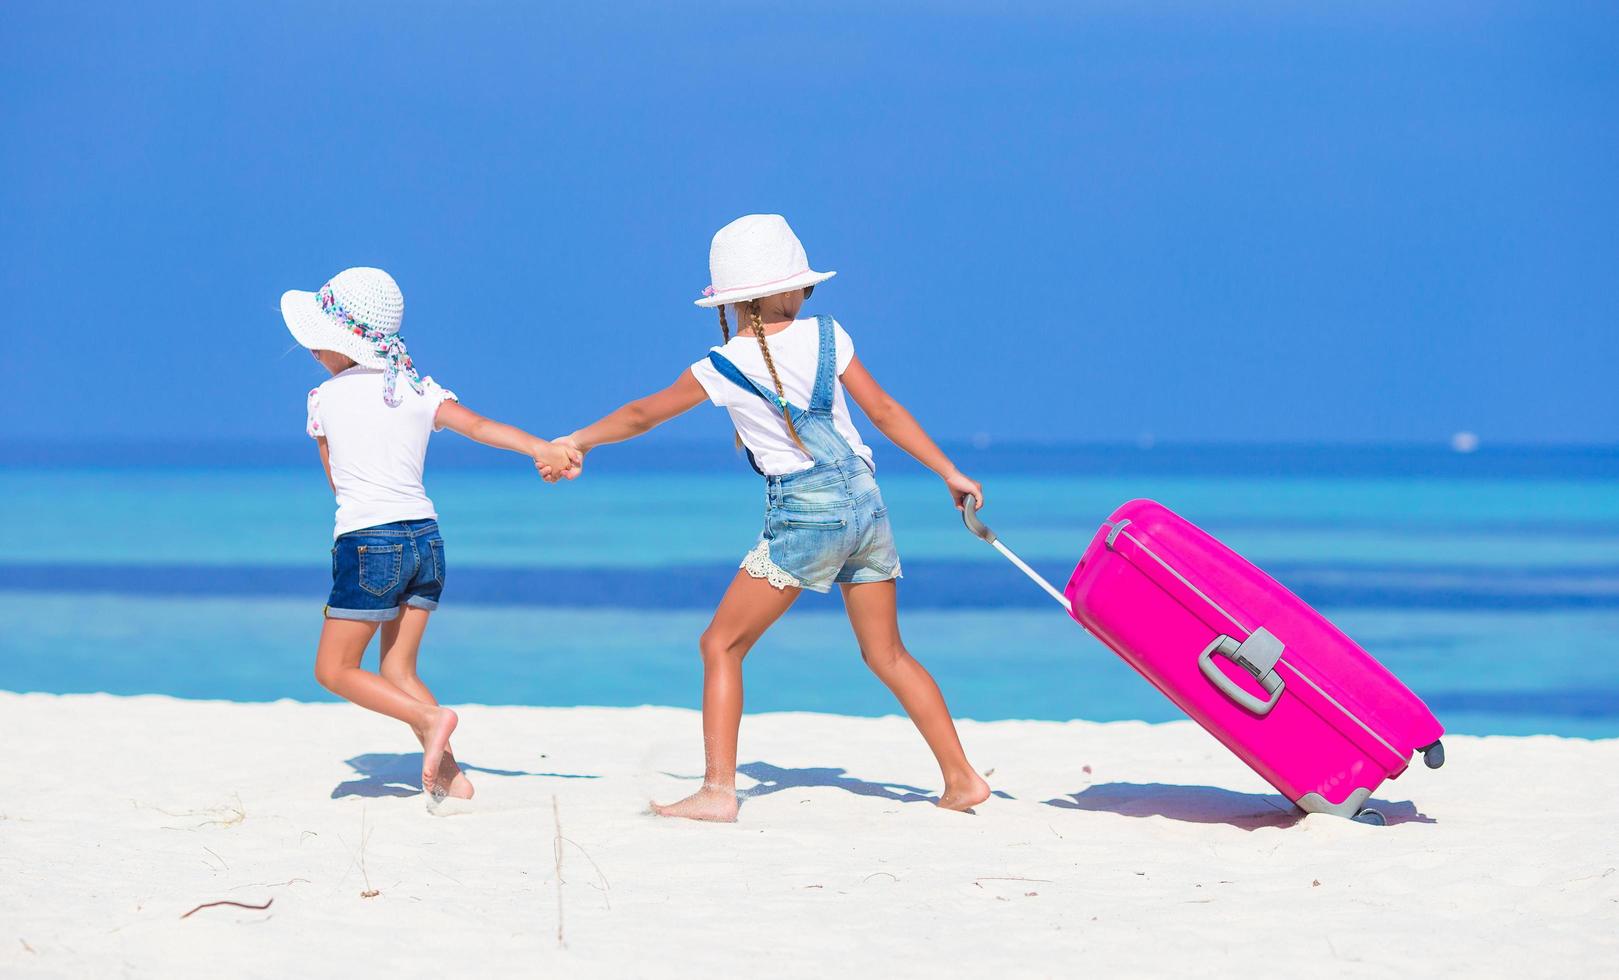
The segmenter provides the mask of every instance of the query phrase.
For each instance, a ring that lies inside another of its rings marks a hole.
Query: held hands
[[[570,440],[559,440],[548,442],[536,439],[536,445],[530,452],[537,472],[546,483],[555,483],[562,479],[572,480],[578,477],[582,468],[583,453]]]
[[[957,510],[964,510],[964,498],[970,494],[976,498],[981,509],[985,503],[985,497],[980,483],[966,476],[958,471],[952,471],[943,478],[952,495]]]
[[[581,474],[583,459],[588,449],[582,448],[574,434],[552,440],[548,445],[552,449],[558,450],[566,454],[567,463],[560,466],[546,464],[536,454],[535,463],[537,472],[548,482],[554,483],[561,479],[574,480]]]

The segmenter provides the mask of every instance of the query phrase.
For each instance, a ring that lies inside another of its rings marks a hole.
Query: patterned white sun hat
[[[384,392],[388,404],[398,404],[394,384],[402,372],[413,389],[419,393],[424,389],[399,332],[404,310],[403,296],[393,278],[383,270],[359,266],[340,272],[315,292],[288,290],[281,298],[281,311],[288,329],[300,345],[312,350],[331,350],[351,358],[357,365],[387,370]]]
[[[774,214],[753,214],[736,219],[718,231],[712,241],[710,255],[711,282],[695,305],[709,308],[746,301],[814,285],[835,276],[836,272],[817,272],[810,268],[804,248],[783,216]]]

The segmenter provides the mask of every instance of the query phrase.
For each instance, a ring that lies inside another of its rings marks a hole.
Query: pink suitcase
[[[1062,604],[1081,625],[1108,646],[1193,719],[1300,808],[1382,824],[1383,816],[1364,805],[1381,783],[1404,772],[1415,750],[1432,769],[1443,764],[1442,727],[1416,694],[1336,627],[1272,578],[1198,528],[1153,500],[1124,503],[1097,531],[1061,594],[1013,553],[976,516],[976,501],[969,497],[964,516],[969,529],[992,544]]]

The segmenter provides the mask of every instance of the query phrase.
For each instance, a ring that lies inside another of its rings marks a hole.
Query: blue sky
[[[742,212],[781,211],[796,225],[816,266],[840,271],[811,304],[846,323],[867,366],[941,436],[1006,439],[1438,442],[1465,428],[1492,442],[1619,442],[1619,57],[1619,8],[1596,4],[1358,4],[1326,12],[1278,4],[1012,4],[992,15],[965,4],[709,5],[690,7],[470,3],[80,4],[12,1],[0,34],[0,314],[16,438],[259,439],[301,435],[303,392],[321,377],[280,326],[276,298],[354,264],[389,268],[407,294],[406,335],[418,362],[477,409],[553,434],[671,380],[718,336],[712,313],[694,308],[713,230]],[[669,438],[729,437],[712,410],[675,424]]]

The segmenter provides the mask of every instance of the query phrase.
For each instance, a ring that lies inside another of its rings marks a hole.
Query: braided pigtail
[[[757,301],[748,301],[748,308],[752,330],[759,343],[762,355],[778,396],[777,403],[782,413],[788,431],[795,444],[809,456],[809,451],[805,448],[797,432],[787,405],[783,388],[772,359],[764,331],[762,318]]]

